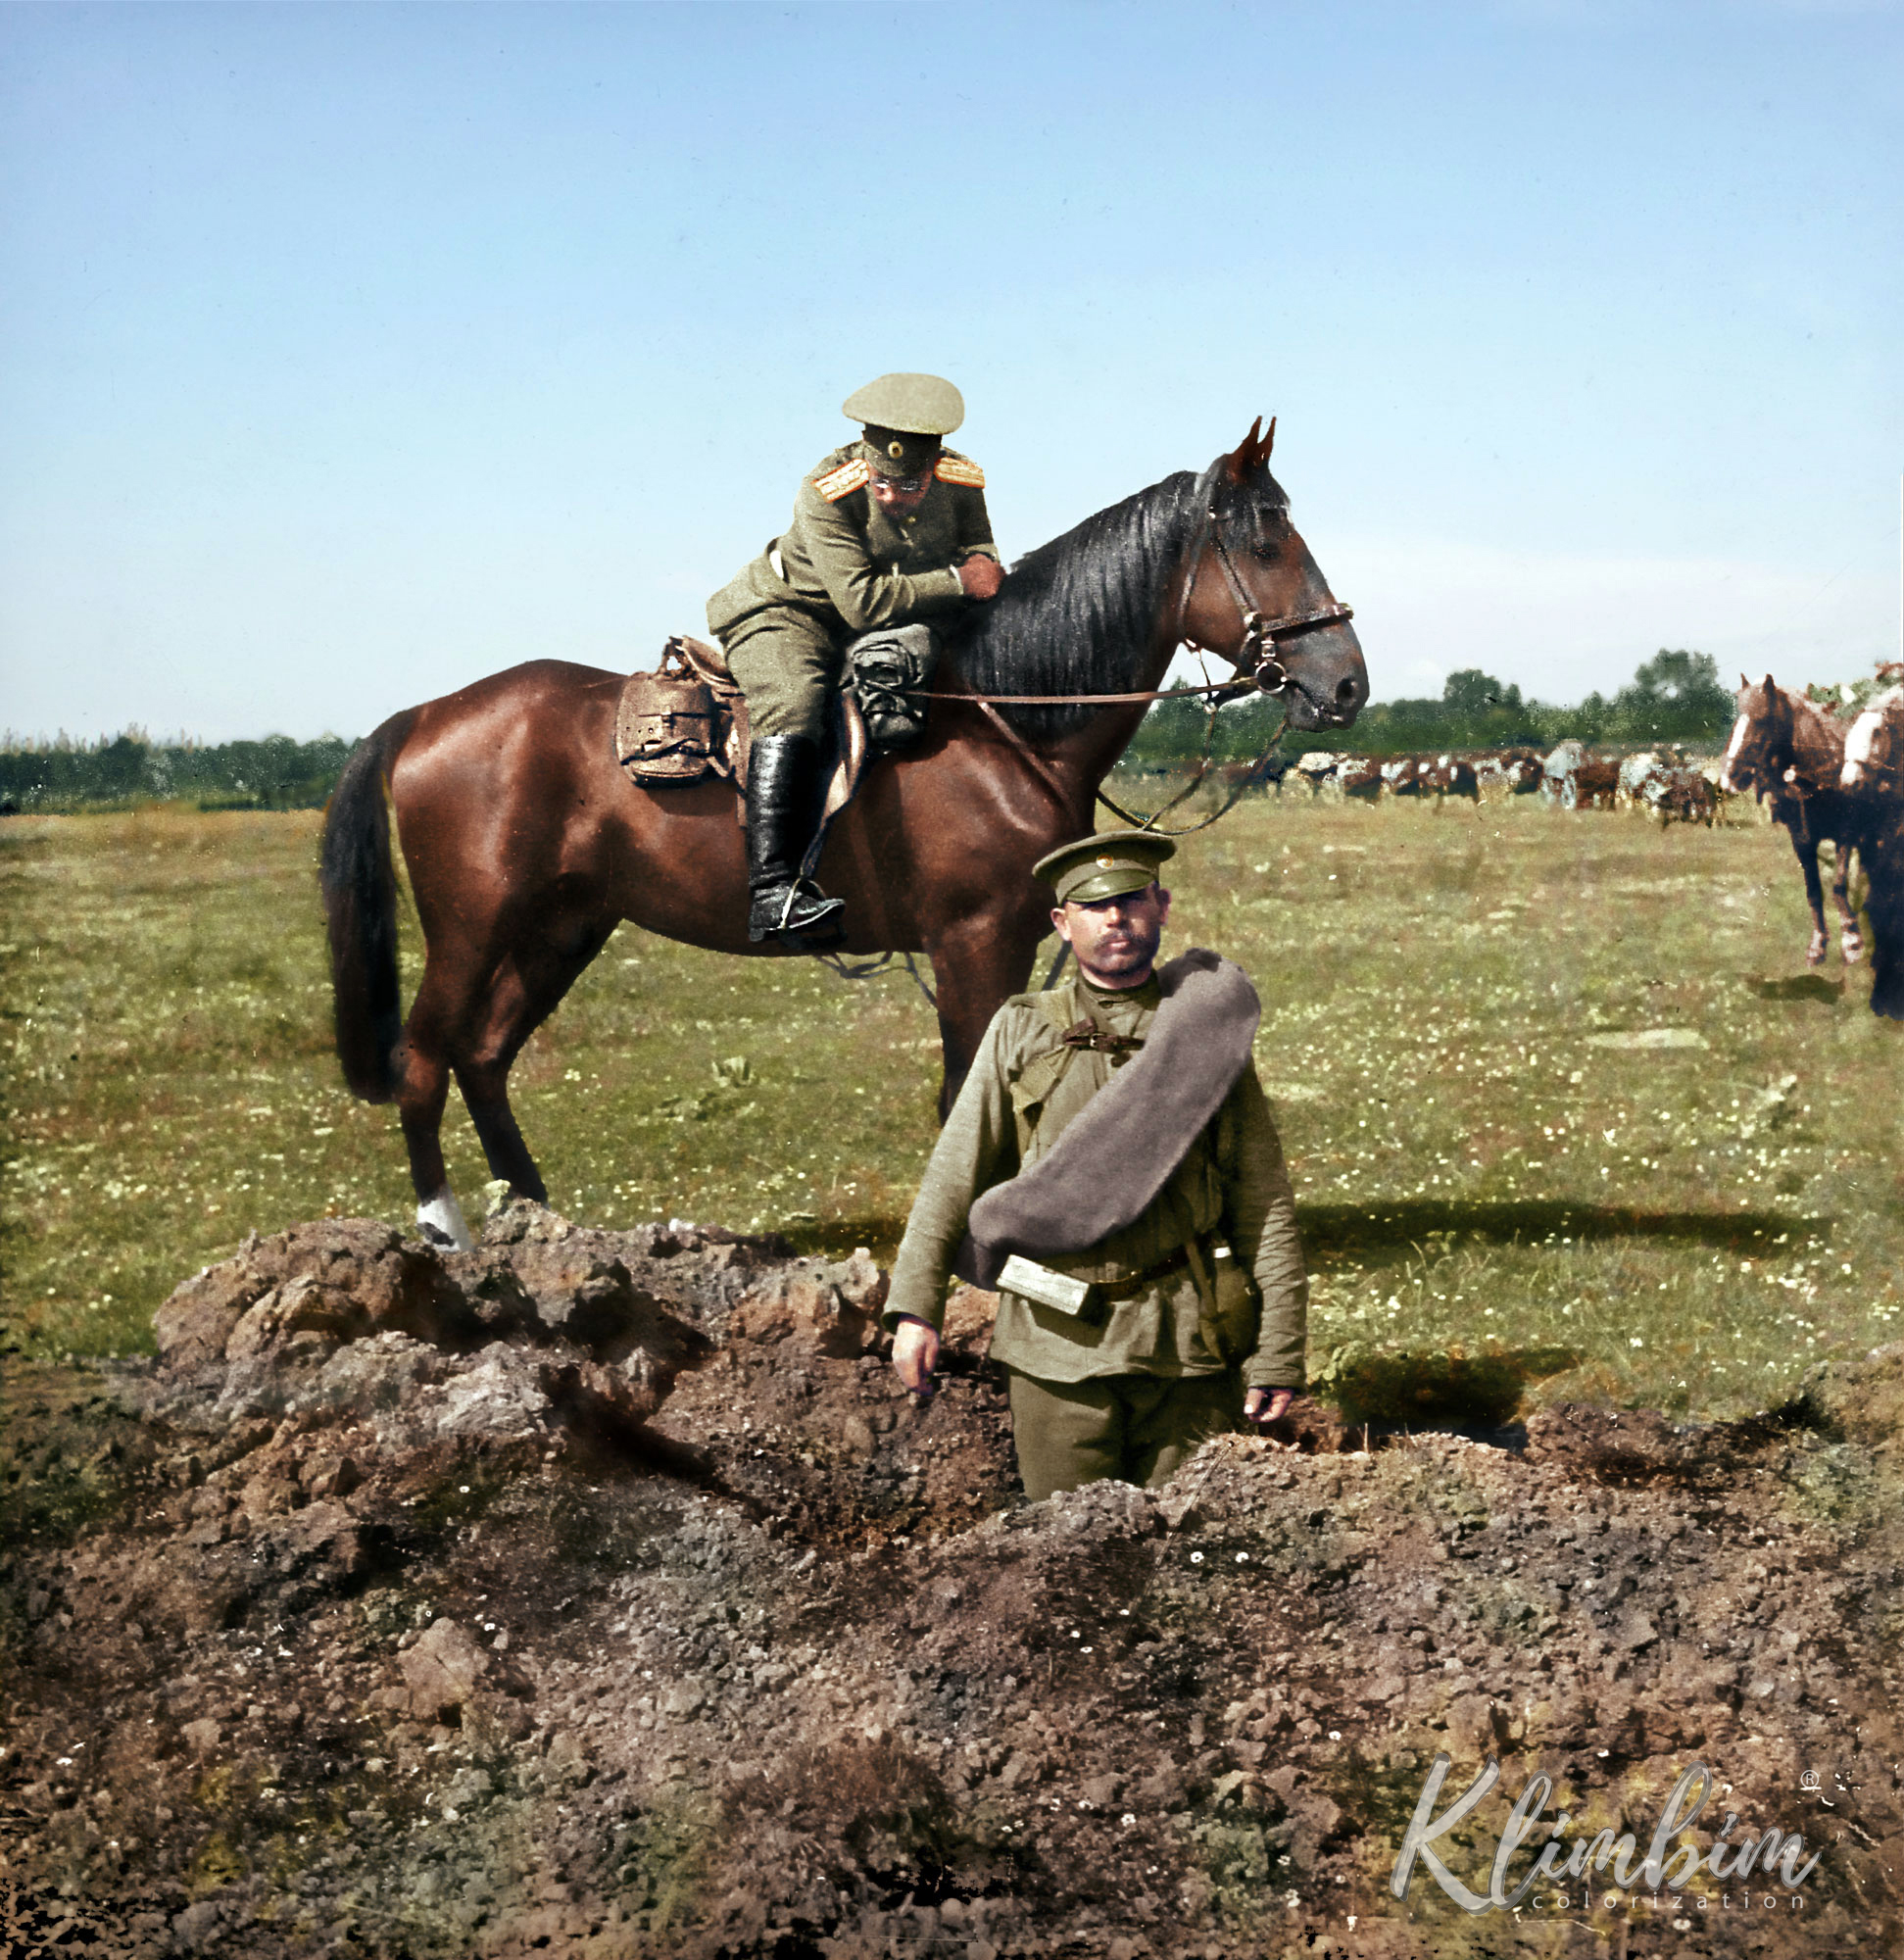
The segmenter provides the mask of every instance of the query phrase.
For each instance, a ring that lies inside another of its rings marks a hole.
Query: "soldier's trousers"
[[[843,647],[812,614],[795,608],[769,606],[728,628],[722,639],[730,669],[746,696],[751,737],[801,735],[819,741],[827,734],[830,698],[841,686],[844,668]]]
[[[1010,1369],[1009,1392],[1014,1441],[1026,1495],[1032,1501],[1106,1478],[1150,1486],[1162,1485],[1206,1439],[1239,1427],[1245,1393],[1239,1371],[1178,1377],[1126,1374],[1062,1383],[1044,1380]]]

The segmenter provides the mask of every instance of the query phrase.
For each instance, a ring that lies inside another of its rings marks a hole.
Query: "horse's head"
[[[1218,459],[1197,482],[1202,514],[1178,587],[1179,639],[1218,654],[1286,701],[1292,726],[1306,730],[1351,724],[1368,696],[1367,670],[1348,608],[1337,604],[1308,548],[1290,520],[1288,498],[1267,467],[1276,424],[1263,433],[1259,417],[1236,450]]]
[[[1720,788],[1730,794],[1777,791],[1792,759],[1794,721],[1791,701],[1767,673],[1760,682],[1752,682],[1741,673],[1737,701],[1737,714],[1721,771]]]
[[[1894,688],[1871,702],[1854,720],[1847,735],[1840,783],[1844,790],[1858,792],[1884,789],[1895,792],[1904,778],[1904,686]]]

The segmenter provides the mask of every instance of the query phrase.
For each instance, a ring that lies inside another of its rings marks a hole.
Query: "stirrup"
[[[751,899],[749,932],[752,943],[777,936],[802,951],[817,950],[837,944],[846,935],[842,918],[845,908],[844,901],[826,897],[807,881],[796,878],[785,886],[760,893]]]

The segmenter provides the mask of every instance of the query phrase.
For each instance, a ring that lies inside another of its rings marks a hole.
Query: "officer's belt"
[[[1142,1052],[1091,1100],[1046,1155],[1016,1177],[985,1193],[974,1202],[953,1268],[959,1277],[988,1290],[996,1287],[999,1270],[1014,1251],[1036,1260],[1087,1250],[1135,1221],[1153,1202],[1249,1061],[1261,1004],[1243,970],[1208,950],[1194,949],[1157,970],[1162,999]]]

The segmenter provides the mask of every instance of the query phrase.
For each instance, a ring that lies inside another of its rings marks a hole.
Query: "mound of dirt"
[[[1873,1954],[1897,1950],[1900,1348],[1814,1376],[1802,1400],[1755,1424],[1690,1429],[1644,1412],[1558,1408],[1529,1418],[1524,1450],[1418,1432],[1371,1452],[1313,1403],[1281,1438],[1220,1438],[1157,1493],[1107,1484],[1033,1506],[1017,1494],[1001,1386],[983,1357],[990,1299],[954,1298],[942,1391],[922,1404],[898,1388],[875,1327],[887,1281],[869,1257],[799,1259],[781,1242],[685,1225],[602,1234],[520,1204],[491,1221],[476,1252],[444,1254],[363,1219],[297,1226],[186,1282],[160,1312],[158,1362],[9,1374],[0,1549],[0,1952],[274,1955],[1060,1955]],[[1538,1773],[1554,1789],[1516,1879],[1565,1811],[1558,1878],[1513,1911],[1462,1912],[1420,1858],[1402,1900],[1389,1885],[1425,1780],[1450,1757],[1437,1819],[1492,1757],[1501,1783],[1431,1850],[1481,1894],[1514,1796]],[[1681,1888],[1637,1871],[1676,1782],[1697,1763],[1715,1780],[1707,1811],[1669,1840],[1705,1861]],[[1586,1862],[1598,1831],[1637,1840],[1619,1868]]]

